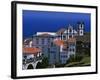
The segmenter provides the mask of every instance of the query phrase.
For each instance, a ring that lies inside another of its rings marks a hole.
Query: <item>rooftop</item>
[[[55,41],[54,39],[54,44],[58,45],[56,46],[62,46],[60,45],[64,46],[67,46],[66,42],[67,44],[67,42],[63,40],[57,39]]]
[[[56,33],[52,32],[37,32],[36,35],[41,35],[45,34],[52,35],[56,35]]]
[[[39,32],[35,35],[33,36],[38,37],[53,37],[57,34],[56,33],[44,32]]]
[[[59,30],[58,29],[57,34],[61,35],[61,34],[67,29],[63,28]]]
[[[30,47],[26,47],[24,48],[23,49],[23,53],[28,54],[39,54],[37,53],[42,51],[38,48],[33,47],[35,48],[31,47],[33,48]]]

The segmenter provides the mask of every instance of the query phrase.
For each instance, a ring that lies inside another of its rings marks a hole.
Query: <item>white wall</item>
[[[11,45],[11,33],[10,35],[11,31],[11,21],[10,6],[11,0],[0,0],[0,80],[11,80],[10,75],[11,71],[10,67],[11,69],[11,47],[10,49]],[[99,10],[100,8],[100,0],[32,0],[30,1],[35,1],[40,2],[38,1],[44,2],[57,3],[72,4],[76,4],[91,5],[97,5],[99,6]],[[43,78],[42,79],[45,80],[57,80],[55,79],[62,80],[100,80],[100,73],[98,74],[86,75],[69,76],[59,77]],[[37,78],[35,79],[33,80],[42,80],[40,79],[42,78]],[[99,20],[97,21],[100,21],[100,16],[98,16]],[[100,23],[98,29],[99,31],[100,29]],[[99,39],[98,41],[100,41],[100,36]],[[99,67],[100,67],[100,63],[99,62]],[[97,43],[100,44],[100,42]],[[97,55],[100,56],[100,54]],[[99,68],[99,73],[100,71],[100,70]],[[100,10],[99,12],[100,15]],[[100,30],[99,33],[100,35]],[[100,48],[99,50],[100,53]],[[99,60],[100,62],[100,57]],[[23,0],[25,1],[27,0]],[[100,45],[98,46],[100,47]],[[28,78],[27,80],[29,80]],[[31,78],[30,80],[32,80]]]

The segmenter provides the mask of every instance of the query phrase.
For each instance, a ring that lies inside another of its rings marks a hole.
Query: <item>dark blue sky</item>
[[[25,38],[30,37],[37,32],[55,32],[62,28],[67,28],[69,24],[75,27],[77,27],[76,24],[77,26],[77,22],[82,21],[84,22],[85,26],[85,30],[86,32],[90,32],[90,25],[91,27],[90,23],[91,25],[90,21],[91,15],[87,13],[77,13],[61,12],[54,12],[40,11],[24,10],[23,11],[23,37]]]

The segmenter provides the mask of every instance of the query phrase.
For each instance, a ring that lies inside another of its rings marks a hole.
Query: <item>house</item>
[[[58,39],[54,40],[54,45],[55,43],[57,47],[58,45],[60,49],[59,50],[59,56],[61,57],[59,57],[61,65],[62,64],[68,63],[67,62],[67,61],[70,57],[71,55],[75,55],[76,49],[76,39],[74,38],[70,38],[67,40],[62,40]]]
[[[56,34],[55,33],[47,32],[39,32],[35,35],[33,35],[33,42],[32,46],[35,47],[40,48],[42,50],[43,56],[48,58],[49,60],[49,64],[54,64],[59,62],[59,46],[58,48],[55,44],[54,46],[53,40],[56,38]]]
[[[35,68],[36,68],[37,63],[40,62],[41,62],[42,58],[41,59],[42,54],[40,49],[33,47],[24,47],[23,50],[23,65],[22,69],[24,70],[26,69],[30,69],[29,66],[30,68],[30,64],[32,69]]]
[[[60,63],[64,64],[64,62],[65,64],[68,58],[68,57],[67,44],[66,46],[67,42],[66,44],[64,40],[56,39],[55,41],[54,39],[54,45],[55,43],[57,47],[58,46],[60,48],[59,51],[59,59]]]

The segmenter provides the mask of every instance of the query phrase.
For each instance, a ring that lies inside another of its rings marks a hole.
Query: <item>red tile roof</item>
[[[58,45],[56,46],[61,46],[62,45],[65,49],[67,47],[67,43],[75,43],[76,42],[76,38],[69,38],[67,41],[61,40],[60,39],[54,40],[54,44]]]
[[[56,39],[58,40],[54,40],[54,44],[56,44],[58,46],[64,45],[64,40]]]
[[[31,47],[33,48],[27,47],[25,48],[23,48],[23,53],[28,54],[37,54],[37,53],[42,51],[38,48],[37,48],[33,47],[35,48]]]

